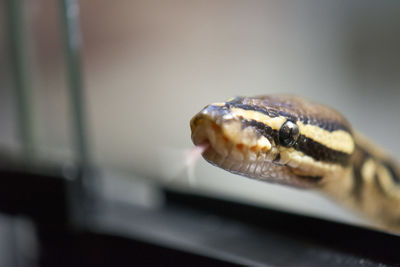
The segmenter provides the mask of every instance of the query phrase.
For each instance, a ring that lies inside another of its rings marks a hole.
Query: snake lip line
[[[199,136],[198,134],[194,133],[192,139],[193,137],[193,143],[194,143],[196,147],[201,147],[203,148],[201,153],[203,156],[211,152],[211,151],[217,154],[220,154],[215,147],[215,140],[214,143],[209,139],[211,139],[209,135],[201,135]],[[215,139],[217,134],[215,130],[212,130],[214,135],[214,139]]]

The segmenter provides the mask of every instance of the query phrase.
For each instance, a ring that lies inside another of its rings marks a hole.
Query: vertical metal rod
[[[68,196],[69,200],[70,216],[71,223],[76,226],[81,227],[87,224],[87,212],[93,205],[93,185],[91,182],[93,174],[90,158],[89,147],[87,135],[85,105],[85,99],[83,81],[81,69],[81,34],[79,26],[79,7],[76,0],[59,0],[60,8],[61,25],[64,47],[70,97],[70,106],[72,121],[73,136],[75,143],[75,149],[78,166],[78,174],[70,185]]]
[[[33,118],[33,114],[30,83],[29,80],[26,50],[26,43],[23,18],[22,5],[21,0],[7,0],[7,7],[8,13],[7,17],[8,21],[8,29],[10,48],[10,54],[15,90],[18,121],[18,127],[19,137],[21,141],[23,156],[26,160],[32,159],[34,152]]]
[[[66,60],[70,95],[71,109],[71,113],[73,122],[74,138],[78,162],[84,169],[90,166],[90,162],[89,148],[87,136],[85,105],[85,99],[81,68],[81,34],[79,26],[79,7],[76,0],[60,0],[62,25]]]

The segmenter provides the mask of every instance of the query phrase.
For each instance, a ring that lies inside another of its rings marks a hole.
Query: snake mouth
[[[257,146],[249,146],[239,141],[241,138],[240,134],[242,131],[240,121],[229,120],[222,123],[207,116],[202,116],[192,121],[192,140],[196,147],[203,148],[202,156],[210,163],[229,171],[236,173],[241,173],[247,166],[260,164],[260,162],[265,162],[269,160],[267,154],[257,150]],[[231,135],[236,132],[235,136]]]
[[[205,155],[217,153],[223,156],[228,156],[229,152],[229,148],[231,147],[230,143],[225,136],[223,136],[221,129],[217,124],[211,120],[207,118],[200,118],[192,123],[192,140],[195,146],[200,147],[204,147],[203,156]]]
[[[243,123],[243,118],[235,116],[227,110],[225,106],[215,105],[209,105],[192,118],[190,125],[192,133],[192,140],[195,146],[203,146],[208,145],[207,149],[203,152],[203,157],[210,161],[208,155],[213,155],[217,154],[220,161],[225,160],[229,161],[233,163],[240,164],[244,161],[249,162],[256,162],[262,160],[267,160],[271,161],[272,154],[275,153],[274,143],[268,138],[260,134],[254,127],[250,127]]]
[[[295,174],[289,164],[284,164],[277,162],[277,154],[270,150],[263,152],[259,150],[252,150],[251,147],[233,141],[226,135],[223,127],[213,120],[208,117],[203,116],[192,120],[191,124],[192,132],[192,140],[195,146],[199,148],[204,159],[213,165],[221,168],[233,173],[260,180],[268,181],[272,183],[287,184],[297,187],[309,187],[315,185],[314,179],[306,179]]]

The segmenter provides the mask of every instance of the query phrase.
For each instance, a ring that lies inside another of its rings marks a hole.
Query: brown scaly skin
[[[332,182],[321,188],[321,190],[337,201],[350,207],[361,215],[363,215],[376,224],[376,226],[382,229],[391,231],[400,232],[400,183],[399,179],[400,175],[399,164],[391,157],[386,153],[365,138],[358,134],[355,135],[356,147],[352,157],[351,166],[350,171],[346,174],[336,183]]]
[[[383,228],[400,232],[400,174],[399,167],[390,157],[359,135],[354,133],[346,119],[338,112],[326,106],[313,103],[296,96],[275,95],[273,96],[237,97],[221,103],[215,103],[207,106],[191,119],[192,139],[195,145],[209,144],[202,156],[212,164],[234,173],[250,178],[302,188],[312,188],[320,191],[339,202],[351,207]]]

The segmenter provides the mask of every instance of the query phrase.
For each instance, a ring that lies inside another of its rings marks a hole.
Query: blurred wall
[[[330,105],[341,111],[355,127],[400,158],[400,144],[396,141],[400,131],[400,108],[398,104],[400,97],[400,4],[395,1],[337,1],[331,2],[309,1],[176,1],[127,1],[81,0],[81,23],[84,45],[83,60],[93,154],[98,165],[127,170],[147,178],[181,177],[167,183],[187,185],[187,179],[179,171],[182,164],[181,150],[191,147],[189,119],[208,103],[224,100],[234,95],[253,95],[275,93],[293,93]],[[26,1],[27,22],[30,35],[30,62],[33,67],[32,82],[35,92],[35,130],[40,156],[46,159],[69,161],[73,159],[65,78],[56,2],[48,0]],[[196,184],[191,190],[200,190],[253,202],[332,217],[338,214],[345,220],[356,221],[353,217],[341,211],[324,199],[309,193],[251,181],[225,172],[200,161],[196,169]]]

